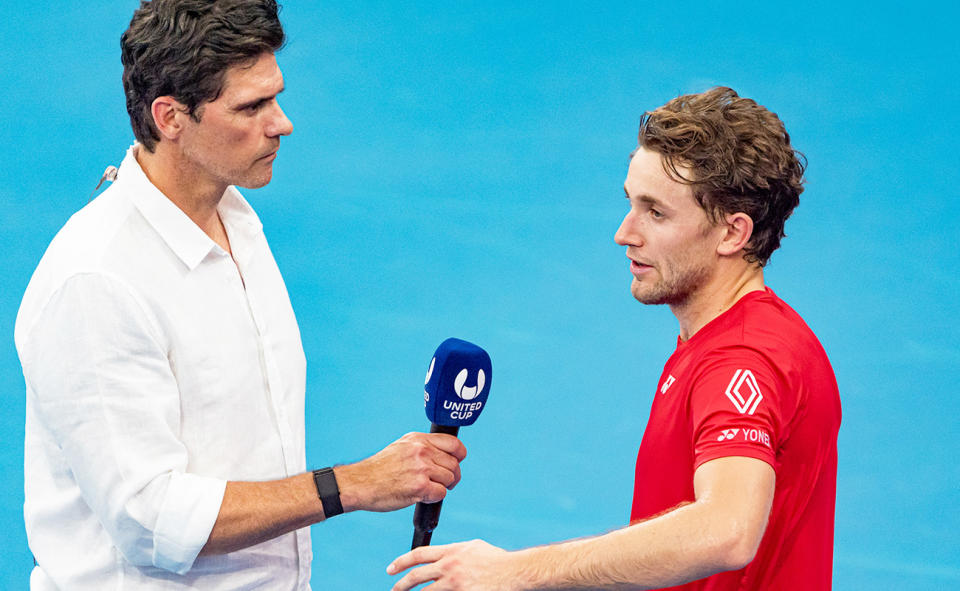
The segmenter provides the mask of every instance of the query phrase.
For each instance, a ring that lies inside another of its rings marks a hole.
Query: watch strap
[[[343,513],[343,509],[340,497],[340,492],[332,466],[313,471],[313,475],[318,495],[324,510],[325,518],[329,518]]]

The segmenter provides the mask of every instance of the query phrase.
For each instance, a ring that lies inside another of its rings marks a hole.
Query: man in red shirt
[[[392,575],[419,563],[393,587],[400,591],[430,580],[436,590],[513,589],[678,589],[719,591],[801,589],[820,591],[831,587],[833,533],[840,403],[835,377],[821,345],[802,319],[764,284],[763,267],[784,236],[783,227],[802,193],[804,167],[777,115],[726,87],[681,97],[645,115],[624,186],[631,207],[615,236],[630,260],[633,297],[645,304],[668,304],[681,326],[677,348],[664,368],[638,455],[631,526],[597,537],[508,553],[480,541],[420,548],[398,558],[387,569]]]

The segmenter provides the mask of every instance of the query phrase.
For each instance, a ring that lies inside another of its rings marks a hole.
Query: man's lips
[[[258,160],[269,159],[275,157],[279,149],[279,145],[272,150],[264,155],[258,158]]]
[[[638,261],[630,258],[630,269],[633,274],[636,275],[642,274],[652,269],[652,266]]]

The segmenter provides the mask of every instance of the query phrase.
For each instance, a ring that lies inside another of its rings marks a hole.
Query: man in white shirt
[[[141,4],[122,39],[125,93],[136,142],[128,151],[111,186],[67,223],[52,242],[31,279],[18,314],[15,337],[27,387],[24,514],[29,542],[38,564],[31,575],[31,589],[309,589],[311,550],[308,525],[351,510],[390,511],[421,501],[438,501],[458,482],[465,449],[455,437],[439,434],[407,434],[363,462],[307,472],[304,445],[305,362],[298,327],[286,290],[256,215],[233,185],[255,188],[269,183],[280,139],[293,131],[276,98],[285,85],[274,55],[285,40],[274,0],[155,0]]]

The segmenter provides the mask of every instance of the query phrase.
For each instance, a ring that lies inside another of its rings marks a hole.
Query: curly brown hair
[[[143,0],[121,38],[121,60],[124,67],[123,82],[127,107],[135,137],[151,153],[160,137],[154,123],[151,111],[153,101],[160,96],[170,95],[186,106],[193,119],[199,122],[202,111],[197,108],[217,98],[222,91],[227,68],[252,62],[264,52],[275,53],[283,46],[285,35],[278,16],[280,6],[273,0]]]
[[[702,93],[679,96],[651,112],[645,113],[640,123],[639,146],[662,154],[665,171],[677,180],[691,185],[698,202],[715,224],[726,214],[742,212],[750,216],[754,224],[753,234],[744,252],[746,260],[764,266],[783,239],[785,222],[799,202],[804,182],[805,156],[791,147],[790,137],[778,116],[750,99],[741,97],[731,88],[717,87]],[[693,178],[684,178],[677,166],[689,167]]]

